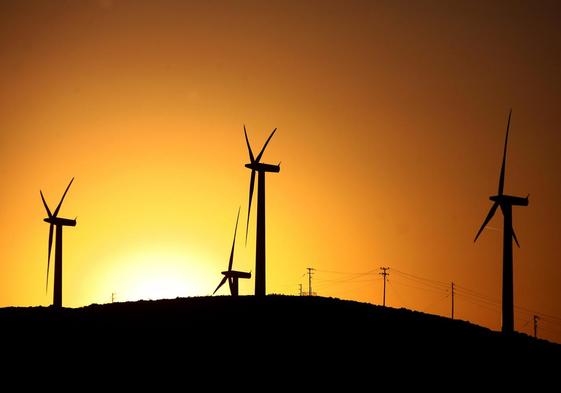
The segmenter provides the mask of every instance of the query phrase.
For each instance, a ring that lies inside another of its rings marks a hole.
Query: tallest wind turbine
[[[263,154],[269,142],[276,131],[276,127],[272,132],[258,155],[254,157],[248,138],[245,126],[244,124],[244,133],[248,149],[250,159],[250,163],[245,165],[246,168],[251,169],[251,173],[249,195],[249,204],[246,228],[246,244],[247,242],[247,237],[255,179],[255,173],[258,172],[258,193],[256,247],[255,287],[255,296],[265,296],[266,292],[266,281],[265,268],[266,264],[265,241],[265,172],[271,172],[276,173],[280,172],[280,165],[265,164],[260,162]]]
[[[512,239],[519,246],[512,224],[512,206],[527,206],[529,202],[527,197],[525,198],[507,195],[503,193],[504,188],[505,170],[508,139],[512,109],[508,118],[501,170],[499,179],[498,194],[488,198],[494,202],[489,212],[477,234],[473,242],[475,242],[485,227],[494,215],[498,207],[500,207],[504,217],[503,232],[503,276],[502,299],[502,329],[503,333],[512,333],[514,329],[513,281],[513,250]]]

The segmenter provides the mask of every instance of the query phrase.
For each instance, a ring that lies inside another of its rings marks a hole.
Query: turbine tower
[[[243,272],[232,270],[236,237],[240,211],[239,208],[237,216],[235,229],[233,242],[230,256],[229,261],[228,270],[221,273],[225,276],[223,278],[213,293],[213,296],[223,284],[228,281],[230,289],[231,295],[235,297],[238,296],[238,278],[251,278],[251,273]]]
[[[41,198],[47,212],[48,217],[43,220],[50,224],[49,230],[48,251],[48,259],[46,283],[46,291],[48,288],[48,282],[53,235],[53,227],[56,227],[55,261],[54,272],[53,308],[62,308],[62,230],[64,226],[76,226],[76,219],[73,220],[57,217],[64,199],[74,179],[72,178],[65,191],[58,205],[52,214],[46,202],[42,191],[40,191]]]
[[[272,132],[258,155],[254,157],[248,138],[245,126],[244,124],[244,132],[250,159],[250,163],[245,165],[246,168],[251,169],[251,173],[249,195],[249,204],[246,228],[246,245],[247,241],[248,230],[256,171],[258,174],[257,228],[256,239],[256,256],[255,279],[255,296],[263,297],[266,293],[266,269],[265,234],[265,172],[271,172],[278,173],[280,170],[280,165],[265,164],[260,162],[263,154],[269,142],[276,131],[276,127]]]
[[[476,235],[474,241],[475,242],[485,227],[494,215],[499,206],[503,214],[504,221],[503,228],[503,256],[502,311],[502,333],[512,333],[514,329],[513,281],[513,249],[512,240],[514,240],[519,248],[520,246],[513,228],[512,219],[512,206],[527,206],[529,202],[529,194],[526,198],[507,195],[503,193],[504,187],[506,157],[510,123],[512,109],[509,114],[506,132],[502,163],[499,180],[498,194],[488,198],[494,202],[488,214]]]

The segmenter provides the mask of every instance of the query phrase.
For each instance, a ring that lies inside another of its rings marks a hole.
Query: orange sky
[[[514,208],[514,223],[522,248],[514,251],[515,305],[561,318],[560,198],[561,134],[558,126],[561,97],[561,35],[557,2],[497,2],[493,5],[464,2],[242,2],[106,1],[2,1],[0,7],[0,171],[4,180],[0,196],[0,306],[51,304],[52,287],[44,294],[48,228],[39,195],[40,187],[53,209],[72,175],[76,178],[60,214],[78,220],[77,228],[65,228],[63,301],[66,307],[108,302],[115,291],[119,300],[211,294],[226,267],[237,208],[242,205],[241,223],[245,222],[249,176],[242,126],[245,122],[256,151],[274,127],[279,128],[264,156],[264,162],[282,163],[281,173],[267,176],[267,292],[296,294],[308,265],[318,269],[314,279],[318,294],[381,303],[382,283],[376,273],[353,280],[340,272],[365,272],[383,266],[441,282],[453,281],[488,298],[500,300],[502,252],[500,214],[474,246],[473,237],[491,205],[488,196],[496,192],[508,109],[513,108],[505,190],[515,195],[531,194],[529,208]],[[448,315],[450,299],[390,270],[388,305]],[[456,316],[499,330],[501,308],[457,296]],[[242,241],[246,226],[241,224],[234,268],[254,271],[255,223],[253,219],[247,249]],[[547,318],[540,322],[540,335],[561,343],[561,325]],[[531,333],[531,313],[516,311],[516,329]],[[253,281],[241,280],[240,293],[253,294]]]

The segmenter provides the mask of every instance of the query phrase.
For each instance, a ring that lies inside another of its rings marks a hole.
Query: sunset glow
[[[558,126],[561,101],[559,5],[555,2],[510,4],[478,2],[260,1],[2,1],[0,7],[0,169],[3,179],[0,195],[0,306],[50,305],[53,286],[45,293],[48,226],[38,190],[55,206],[71,177],[75,178],[60,215],[77,220],[77,227],[64,228],[64,307],[110,302],[112,292],[118,301],[211,295],[227,266],[237,210],[241,207],[234,266],[238,270],[255,272],[255,213],[252,209],[247,247],[245,237],[250,171],[243,166],[249,161],[242,125],[258,151],[273,128],[279,128],[264,154],[265,163],[282,164],[282,172],[267,177],[267,292],[296,295],[309,286],[305,268],[314,266],[313,290],[320,295],[380,304],[383,296],[379,266],[390,266],[387,304],[448,316],[451,310],[447,284],[458,283],[456,317],[499,330],[501,285],[502,221],[496,216],[474,245],[473,239],[496,192],[508,110],[513,107],[505,190],[517,196],[531,194],[528,208],[513,210],[514,226],[522,248],[514,248],[515,328],[530,334],[535,311],[553,317],[540,321],[543,337],[561,343],[561,250],[559,246],[561,213],[561,133]],[[240,281],[240,295],[254,294],[254,279]],[[217,295],[229,294],[225,285]]]

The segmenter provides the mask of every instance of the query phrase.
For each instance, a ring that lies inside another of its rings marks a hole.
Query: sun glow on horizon
[[[121,256],[115,264],[116,268],[109,272],[110,277],[101,282],[105,287],[109,281],[112,285],[112,290],[115,294],[115,301],[121,302],[143,300],[153,300],[206,295],[212,293],[208,283],[212,281],[213,273],[212,269],[202,269],[201,257],[194,257],[183,253],[166,250],[150,250],[142,252],[136,252]]]

